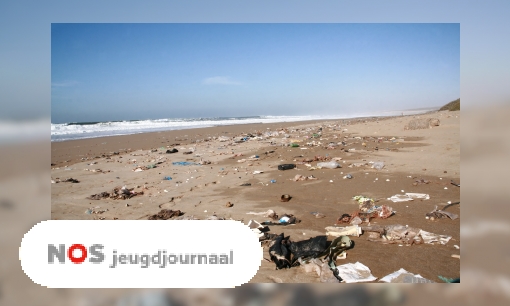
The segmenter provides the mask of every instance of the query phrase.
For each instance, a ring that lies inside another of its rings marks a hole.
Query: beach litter
[[[339,227],[334,227],[332,226],[324,228],[326,229],[326,235],[329,236],[337,237],[342,236],[354,236],[359,237],[362,233],[362,228],[357,225],[351,225],[353,226]]]
[[[438,206],[436,204],[435,209],[428,213],[426,213],[426,218],[432,220],[444,218],[449,218],[452,220],[454,220],[458,218],[458,215],[453,213],[447,212],[443,210],[438,210]]]
[[[359,262],[354,263],[350,263],[338,266],[336,268],[338,271],[338,275],[342,280],[342,282],[348,283],[367,282],[376,280],[377,278],[372,275],[370,269],[366,266]]]
[[[380,282],[393,283],[434,283],[433,281],[423,278],[421,275],[417,274],[413,274],[409,272],[402,268],[401,269],[392,273],[387,275],[379,280]]]
[[[278,221],[275,222],[271,221],[265,221],[260,224],[265,225],[286,225],[298,223],[301,221],[294,216],[295,215],[289,214],[283,214]]]
[[[426,200],[430,199],[430,196],[428,194],[416,193],[405,193],[404,195],[398,194],[395,195],[387,199],[390,200],[393,202],[401,202],[412,201],[415,199],[419,199]]]
[[[350,174],[346,174],[348,175],[343,176],[343,179],[351,179],[354,177]]]
[[[72,178],[64,179],[66,180],[61,180],[58,178],[54,179],[56,180],[52,180],[52,183],[68,182],[75,183],[79,183],[80,181],[76,179]]]
[[[384,168],[385,164],[384,166],[384,162],[375,162],[372,164],[372,168],[377,169],[375,170],[380,170]]]
[[[293,169],[297,166],[294,164],[280,164],[282,165],[278,165],[278,170],[286,170]]]
[[[87,198],[87,199],[94,200],[98,200],[106,198],[117,199],[115,200],[121,199],[125,200],[138,195],[143,195],[144,193],[143,191],[137,192],[134,191],[134,188],[129,189],[125,186],[123,187],[115,187],[112,191],[111,193],[105,192],[100,193],[98,194],[94,194],[88,197]]]
[[[341,168],[341,165],[338,163],[334,161],[329,161],[331,162],[322,162],[317,164],[317,167],[320,168],[325,168],[330,169]]]
[[[172,163],[173,165],[184,166],[198,165],[200,164],[189,162],[174,162]]]
[[[178,150],[174,148],[171,150],[167,150],[166,153],[168,154],[177,153],[178,151]]]
[[[257,215],[263,216],[265,217],[269,217],[274,219],[278,219],[278,217],[275,211],[270,209],[268,211],[264,212],[249,212],[246,214]]]
[[[384,244],[400,243],[409,245],[425,243],[426,244],[438,244],[445,245],[451,238],[451,236],[434,234],[417,228],[414,228],[398,224],[393,225],[381,226],[378,225],[362,227],[363,232],[367,232],[369,236],[367,240],[374,242],[381,242]]]
[[[179,210],[174,211],[172,210],[166,209],[162,209],[160,212],[154,215],[148,217],[148,220],[165,220],[169,219],[173,217],[177,217],[183,215],[184,213]]]
[[[165,180],[171,180],[173,179],[169,176],[165,176],[164,179]]]
[[[280,201],[283,202],[287,202],[291,200],[289,199],[293,198],[288,194],[284,194],[282,195],[281,196]]]
[[[307,176],[299,175],[300,174],[296,175],[293,179],[290,180],[296,181],[313,180],[317,180],[317,178],[312,175],[311,176]]]

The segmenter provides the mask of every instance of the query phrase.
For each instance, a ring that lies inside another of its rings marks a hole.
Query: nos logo
[[[74,264],[80,264],[84,262],[90,254],[89,262],[94,263],[99,263],[104,261],[105,256],[101,250],[105,247],[99,244],[95,244],[91,246],[87,249],[84,245],[80,244],[74,244],[69,247],[66,252],[64,244],[59,244],[58,248],[52,244],[48,244],[48,263],[53,264],[56,257],[59,263],[65,263],[65,257],[69,258]]]

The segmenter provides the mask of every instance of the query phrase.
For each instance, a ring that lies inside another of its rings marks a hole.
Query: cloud
[[[79,82],[75,81],[66,81],[64,82],[55,82],[50,85],[53,87],[70,87],[75,86],[79,84]]]
[[[239,85],[242,84],[238,82],[234,80],[233,80],[229,77],[219,76],[215,76],[217,77],[213,77],[207,78],[203,80],[203,84],[208,85]]]

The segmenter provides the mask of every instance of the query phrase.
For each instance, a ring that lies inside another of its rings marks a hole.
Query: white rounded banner
[[[249,227],[238,221],[228,220],[181,220],[169,221],[147,220],[53,220],[39,222],[21,239],[20,258],[22,269],[35,283],[51,288],[231,288],[249,282],[259,269],[263,257],[262,248],[257,236]]]

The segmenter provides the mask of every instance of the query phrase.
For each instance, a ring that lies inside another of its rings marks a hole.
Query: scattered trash
[[[160,212],[154,215],[148,217],[148,220],[165,220],[169,219],[173,217],[177,217],[183,215],[184,213],[179,210],[173,211],[174,210],[162,209]]]
[[[276,183],[276,179],[275,181],[274,179],[269,182],[271,183]]]
[[[269,217],[274,219],[278,219],[278,217],[274,210],[270,210],[272,209],[269,210],[265,212],[258,212],[260,213],[253,212],[249,212],[246,214],[259,215],[266,217]]]
[[[260,224],[264,225],[286,225],[298,223],[301,221],[291,214],[285,214],[281,216],[279,220],[275,222],[269,221],[265,221]]]
[[[263,173],[263,171],[254,171],[253,174],[258,174]]]
[[[377,278],[372,275],[370,269],[366,266],[359,262],[354,263],[350,263],[338,266],[336,268],[338,272],[338,276],[342,279],[342,282],[348,283],[367,282],[376,280]]]
[[[227,202],[226,205],[226,207],[231,207],[234,205],[230,202]]]
[[[329,161],[331,162],[326,162],[318,163],[317,166],[319,168],[326,168],[330,169],[341,168],[341,165],[339,164],[335,161]]]
[[[168,154],[177,153],[178,151],[178,150],[174,148],[171,150],[167,150],[166,153]]]
[[[265,240],[267,237],[268,239],[267,235],[264,234],[269,231],[269,228],[266,226],[261,225],[261,224],[254,220],[250,220],[248,223],[248,227],[256,234],[260,241],[261,240]]]
[[[87,199],[94,200],[99,200],[105,198],[117,199],[121,199],[125,200],[137,195],[142,195],[145,193],[142,191],[138,192],[132,191],[135,189],[133,188],[129,189],[125,186],[123,187],[115,187],[111,193],[105,192],[103,192],[99,194],[94,194],[88,197],[87,198]]]
[[[317,236],[306,240],[295,242],[289,242],[289,248],[292,254],[291,267],[299,263],[298,259],[307,260],[312,258],[316,258],[325,252],[327,248],[327,236]]]
[[[299,144],[295,143],[291,143],[290,146],[293,147],[299,147]]]
[[[453,213],[447,212],[443,210],[438,210],[438,206],[436,205],[434,209],[430,212],[426,214],[426,218],[432,220],[444,218],[448,217],[449,218],[452,220],[454,220],[458,218],[458,215]]]
[[[399,202],[412,201],[415,199],[421,199],[426,200],[430,199],[430,196],[428,194],[412,193],[405,193],[405,195],[396,194],[388,199],[394,202]]]
[[[422,244],[420,243],[433,244],[438,243],[444,245],[451,239],[451,236],[443,235],[439,235],[424,231],[420,229],[410,227],[398,224],[394,225],[388,225],[383,227],[378,225],[362,227],[363,231],[368,233],[369,236],[367,240],[375,242],[382,242],[383,244],[392,243],[401,243],[410,245],[415,244]]]
[[[284,237],[283,233],[278,236],[270,243],[269,248],[269,252],[271,260],[276,264],[276,270],[287,268],[291,268],[291,253],[289,249],[288,250],[289,245],[289,241],[287,240],[291,237]]]
[[[308,177],[301,175],[297,174],[299,175],[297,175],[291,180],[296,181],[312,180],[316,180],[317,178],[312,175],[310,176],[306,176]]]
[[[286,202],[290,201],[291,197],[292,198],[291,196],[287,194],[283,194],[281,197],[281,202]]]
[[[373,199],[366,197],[362,195],[357,195],[359,196],[354,196],[353,199],[354,200],[358,201],[359,204],[364,204],[368,202],[372,202],[373,204],[374,200]]]
[[[287,170],[295,168],[297,166],[294,164],[283,164],[278,166],[278,170]]]
[[[354,216],[350,222],[350,224],[354,225],[358,225],[362,223],[363,222],[360,217],[356,216],[355,217]]]
[[[337,219],[337,224],[342,223],[348,223],[350,222],[352,218],[351,215],[347,214],[343,214],[342,216]]]
[[[335,237],[344,236],[354,236],[359,237],[362,233],[362,228],[357,225],[352,225],[354,226],[340,227],[334,227],[330,226],[325,228],[327,232],[326,231],[326,235]]]
[[[460,187],[460,184],[457,183],[452,180],[451,179],[451,184],[455,186]]]
[[[198,165],[200,164],[189,162],[174,162],[172,163],[173,165],[186,166],[194,165]]]
[[[350,174],[348,174],[344,176],[343,179],[351,179],[354,177]]]
[[[68,182],[75,183],[79,183],[80,181],[76,179],[72,178],[64,179],[66,180],[61,180],[58,178],[55,180],[50,181],[53,183]]]
[[[447,283],[460,283],[460,278],[447,278],[442,276],[438,276],[438,278]]]
[[[239,186],[251,186],[251,183],[244,183]]]
[[[384,162],[374,162],[372,166],[372,168],[377,169],[375,170],[380,170],[384,168],[385,164],[384,166]]]
[[[165,180],[171,180],[173,179],[169,176],[165,176],[164,179]]]
[[[379,280],[380,282],[393,283],[435,283],[432,281],[424,278],[420,275],[418,274],[413,274],[405,270],[406,269],[401,268],[401,269],[390,274],[384,277]]]
[[[420,230],[419,234],[422,238],[425,244],[433,244],[437,242],[442,245],[446,245],[448,242],[452,237],[447,235],[441,235],[428,232],[424,231],[425,230]]]

